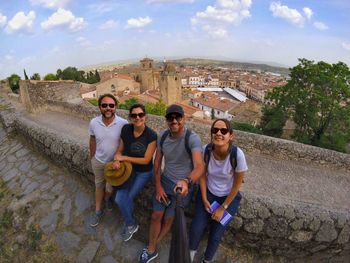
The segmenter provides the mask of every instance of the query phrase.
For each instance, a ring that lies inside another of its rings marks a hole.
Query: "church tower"
[[[159,83],[161,98],[165,103],[167,106],[176,102],[180,102],[182,98],[181,89],[181,82],[180,77],[176,69],[174,64],[170,62],[165,62],[163,71],[161,72],[159,80]]]
[[[153,65],[154,61],[151,59],[147,57],[141,60],[140,59],[141,73],[141,83],[140,92],[142,93],[146,91],[147,90],[155,89],[155,84],[153,71],[154,71]]]

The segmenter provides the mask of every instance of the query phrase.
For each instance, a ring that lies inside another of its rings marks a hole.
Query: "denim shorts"
[[[165,212],[165,217],[170,218],[175,217],[176,198],[176,194],[174,193],[174,189],[176,185],[176,184],[169,179],[162,175],[161,176],[161,183],[164,189],[164,190],[171,202],[171,204],[167,207],[162,203],[157,201],[156,197],[156,193],[155,192],[152,198],[153,210],[154,211],[160,211]],[[183,203],[185,207],[189,204],[192,198],[193,191],[193,187],[189,188],[189,192],[185,198],[183,199]]]

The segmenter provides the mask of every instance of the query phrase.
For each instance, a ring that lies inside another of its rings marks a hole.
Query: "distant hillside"
[[[261,70],[261,71],[278,73],[284,75],[289,75],[289,69],[284,67],[272,66],[272,65],[256,63],[240,62],[225,60],[206,59],[198,58],[183,58],[177,59],[169,59],[179,66],[201,66],[205,67],[210,66],[231,68],[233,67],[238,69],[247,70]],[[113,69],[117,67],[129,66],[134,67],[139,67],[139,61],[135,59],[136,60],[128,60],[114,61],[83,67],[82,69],[86,71],[93,69],[109,69]],[[163,66],[163,59],[154,58],[154,67],[158,68]]]

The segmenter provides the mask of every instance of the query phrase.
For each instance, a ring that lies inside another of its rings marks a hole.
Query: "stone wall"
[[[21,99],[26,108],[30,112],[37,112],[39,111],[48,104],[48,100],[59,101],[65,101],[78,102],[82,101],[80,93],[80,83],[73,81],[37,81],[21,80],[20,83],[20,93]]]
[[[350,211],[332,211],[314,205],[300,202],[281,201],[264,198],[244,193],[239,211],[226,234],[223,241],[226,246],[231,248],[233,244],[238,246],[255,249],[262,253],[272,253],[292,257],[302,257],[316,253],[323,253],[331,255],[339,253],[350,253]],[[93,180],[88,154],[88,146],[84,144],[66,138],[55,132],[26,119],[15,112],[8,109],[0,111],[0,119],[9,130],[15,131],[33,144],[35,148],[43,152],[58,164],[63,164],[74,172],[91,181]],[[149,199],[154,191],[153,184],[148,184],[137,202],[138,207],[142,209],[143,221],[149,220],[151,209]],[[56,104],[57,110],[60,106],[66,111],[79,113],[89,119],[98,113],[95,108],[70,105],[61,102]],[[244,145],[246,149],[256,150],[257,140],[262,143],[272,141],[273,139],[255,137],[245,133],[238,133],[239,142],[246,141]],[[298,155],[292,152],[300,152],[303,145],[288,143],[282,140],[278,140],[270,145],[278,147],[278,141],[286,144],[282,148],[288,153]],[[164,125],[164,118],[150,117],[151,126]],[[199,133],[207,136],[208,127],[200,127],[189,123],[191,127]],[[298,158],[318,159],[312,156],[312,151],[317,152],[316,149],[311,148],[307,155]],[[120,111],[118,113],[125,116],[128,112]],[[320,150],[320,156],[328,154]],[[331,162],[327,165],[340,165]],[[330,155],[337,154],[330,151]],[[273,154],[272,149],[269,154]],[[189,209],[190,214],[193,209]],[[209,139],[205,136],[204,140]]]
[[[253,152],[272,156],[284,160],[299,160],[302,162],[311,163],[348,170],[350,166],[350,154],[346,154],[334,151],[295,142],[287,140],[249,133],[241,131],[235,131],[235,144],[236,144],[247,152]],[[47,110],[62,112],[73,115],[86,120],[90,120],[91,119],[99,114],[98,108],[86,103],[87,104],[74,104],[62,101],[61,102],[49,100],[45,108]],[[191,120],[187,121],[187,126],[199,134],[204,143],[208,143],[210,139],[209,126],[193,122]],[[150,127],[159,132],[161,130],[166,128],[166,125],[164,117],[148,115],[147,123]],[[124,110],[117,110],[117,114],[124,118],[128,118],[128,112]]]

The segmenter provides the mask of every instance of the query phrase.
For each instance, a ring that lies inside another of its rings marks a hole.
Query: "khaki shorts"
[[[98,188],[105,188],[107,192],[112,193],[113,191],[113,187],[105,181],[104,174],[104,168],[105,164],[100,162],[94,156],[91,160],[92,169],[95,176],[95,187]]]

